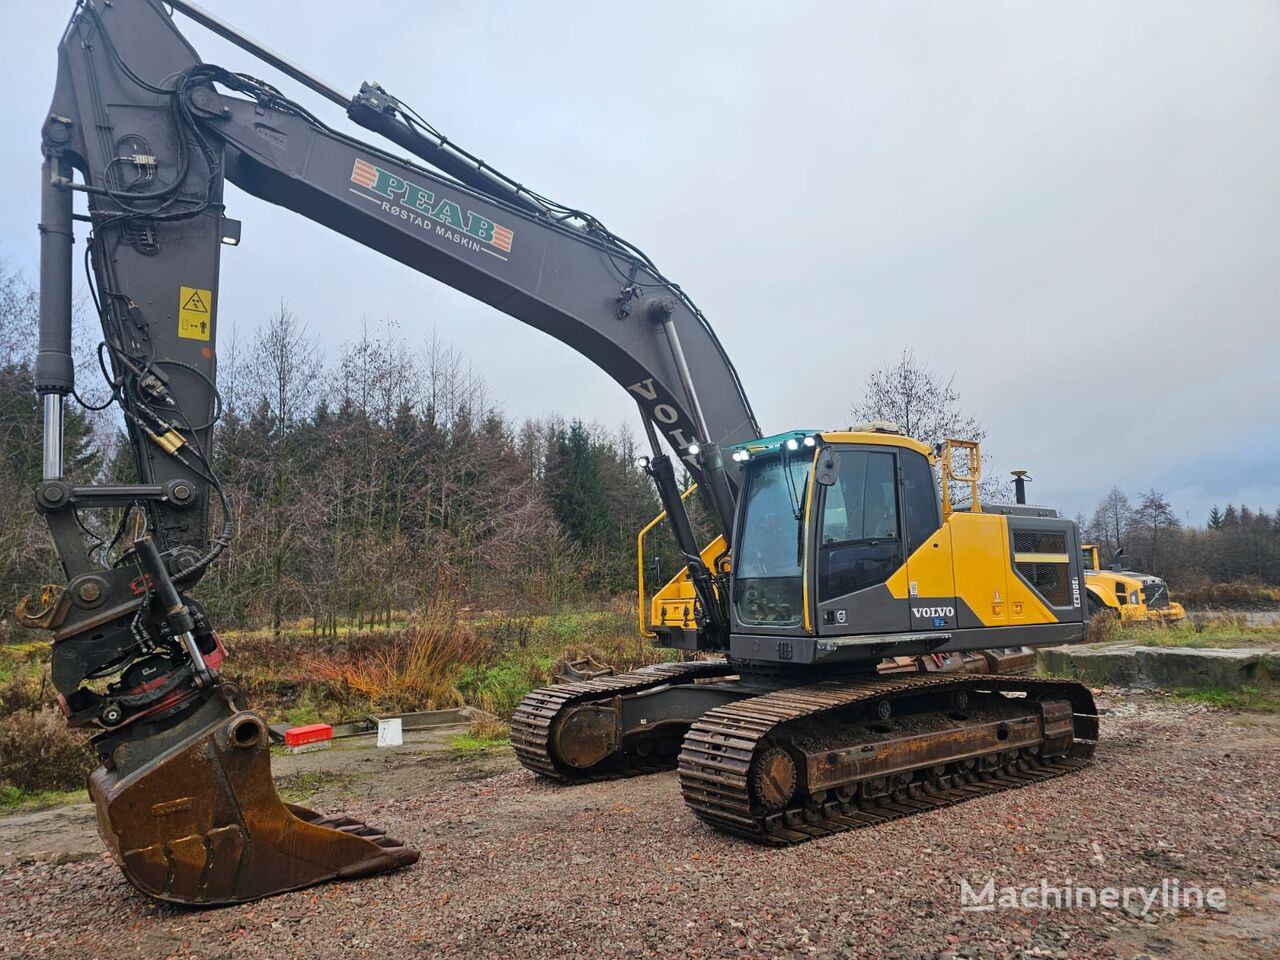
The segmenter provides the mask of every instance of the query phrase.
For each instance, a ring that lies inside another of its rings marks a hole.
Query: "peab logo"
[[[400,176],[356,157],[350,178],[351,182],[368,189],[391,202],[382,202],[383,209],[395,216],[434,232],[437,236],[454,241],[469,249],[480,250],[506,260],[491,248],[510,254],[514,239],[513,231],[461,206],[458,202],[447,198],[437,198],[434,193]]]

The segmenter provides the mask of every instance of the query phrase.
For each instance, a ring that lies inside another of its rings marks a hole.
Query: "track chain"
[[[1097,741],[1097,712],[1088,690],[1076,683],[1022,677],[964,676],[910,676],[827,681],[801,687],[789,688],[717,707],[698,720],[686,734],[677,767],[686,804],[700,819],[719,829],[759,842],[787,844],[868,826],[1063,775],[1087,765]],[[771,815],[758,812],[750,793],[750,774],[758,751],[780,727],[854,705],[922,693],[943,694],[962,688],[970,691],[1023,692],[1043,698],[1070,699],[1077,723],[1070,757],[1031,760],[1021,759],[992,771],[947,774],[915,782],[885,798],[873,800],[830,800],[814,807],[799,803]]]
[[[525,767],[542,776],[562,782],[583,782],[620,778],[674,768],[676,761],[675,753],[642,757],[623,755],[611,758],[587,770],[579,770],[557,762],[552,754],[551,735],[556,719],[568,708],[589,700],[610,698],[673,683],[689,683],[699,679],[729,675],[736,671],[724,660],[713,660],[658,664],[622,674],[536,689],[527,695],[514,712],[511,723],[511,743],[518,758]]]

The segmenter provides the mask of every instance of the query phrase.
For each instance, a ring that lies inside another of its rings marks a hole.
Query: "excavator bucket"
[[[216,700],[199,713],[215,718],[140,763],[131,763],[130,749],[142,743],[127,743],[118,748],[110,763],[91,774],[88,788],[96,806],[100,832],[129,882],[146,894],[172,902],[195,905],[223,905],[248,901],[330,880],[360,877],[409,865],[419,860],[419,852],[360,822],[341,815],[327,817],[281,800],[271,778],[268,727],[255,712],[228,709]]]

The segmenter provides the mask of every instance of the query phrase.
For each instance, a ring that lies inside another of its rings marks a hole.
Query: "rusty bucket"
[[[261,716],[214,701],[199,712],[201,725],[159,753],[136,764],[130,763],[129,744],[122,745],[110,762],[90,775],[89,791],[96,805],[100,832],[129,882],[146,894],[167,901],[195,905],[222,905],[248,901],[330,880],[359,877],[409,865],[417,861],[420,853],[372,827],[343,815],[323,816],[280,799],[271,776],[267,725]]]

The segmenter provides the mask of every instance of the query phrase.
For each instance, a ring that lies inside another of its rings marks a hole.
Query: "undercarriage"
[[[787,844],[884,821],[1066,774],[1088,763],[1097,741],[1097,711],[1088,689],[1075,682],[960,672],[898,674],[853,673],[819,680],[809,671],[759,672],[747,665],[720,660],[660,665],[630,673],[536,690],[523,700],[512,721],[512,743],[523,765],[541,775],[564,783],[623,777],[677,767],[685,801],[696,816],[714,827],[761,843]]]

